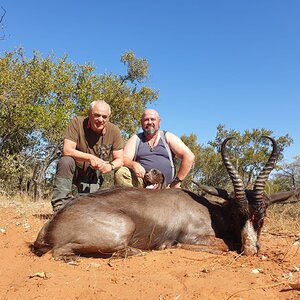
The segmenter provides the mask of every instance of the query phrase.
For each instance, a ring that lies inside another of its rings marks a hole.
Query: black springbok
[[[226,144],[231,138],[226,139],[222,144],[221,151],[224,164],[232,181],[234,189],[233,196],[224,190],[206,186],[200,186],[204,191],[226,199],[224,203],[211,202],[206,197],[197,195],[189,191],[178,189],[150,189],[117,187],[111,190],[101,191],[76,198],[70,201],[62,208],[45,224],[31,248],[34,253],[40,256],[51,250],[55,259],[74,259],[77,255],[109,256],[116,253],[123,256],[136,254],[143,250],[163,249],[170,247],[181,247],[197,251],[206,251],[219,253],[223,251],[234,250],[242,252],[246,255],[254,255],[258,253],[259,247],[259,238],[268,203],[283,200],[300,192],[298,190],[275,194],[268,197],[264,194],[264,189],[268,176],[274,167],[277,156],[277,148],[275,140],[270,137],[265,137],[272,141],[273,149],[268,161],[255,182],[253,190],[245,190],[242,180],[229,160],[225,150]]]

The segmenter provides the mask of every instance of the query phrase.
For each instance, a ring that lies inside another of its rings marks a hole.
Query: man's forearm
[[[123,159],[121,158],[114,158],[116,159],[112,159],[110,162],[111,164],[112,162],[115,167],[117,169],[123,166]]]
[[[134,168],[134,164],[136,162],[132,160],[127,157],[124,156],[124,166],[130,169],[133,169]]]
[[[71,149],[69,150],[65,150],[64,153],[65,156],[70,156],[74,158],[75,160],[80,161],[90,161],[92,159],[93,155],[88,153],[85,153],[81,151],[75,149]]]
[[[182,180],[188,175],[193,165],[194,161],[193,157],[189,157],[187,158],[182,160],[178,171],[177,174],[178,178]]]

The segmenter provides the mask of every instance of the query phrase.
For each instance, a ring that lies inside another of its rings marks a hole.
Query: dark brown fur
[[[264,192],[264,187],[268,176],[274,167],[277,155],[277,148],[276,141],[269,137],[265,137],[272,141],[273,149],[268,161],[256,180],[252,190],[245,190],[242,179],[238,174],[228,157],[225,150],[226,143],[233,138],[228,138],[223,141],[221,148],[222,160],[234,185],[234,193],[230,194],[226,190],[200,185],[201,189],[207,193],[221,197],[225,200],[223,204],[210,202],[207,198],[179,189],[153,189],[129,188],[121,187],[82,196],[71,200],[44,225],[32,247],[32,251],[39,256],[49,251],[53,251],[53,256],[58,259],[69,259],[79,255],[99,255],[104,256],[116,253],[120,255],[132,255],[141,250],[161,249],[180,246],[189,249],[213,252],[228,250],[236,250],[248,255],[256,255],[259,250],[259,239],[267,207],[269,203],[280,201],[297,194],[299,190],[274,194],[267,197]],[[146,176],[152,179],[153,171]]]
[[[55,258],[59,259],[72,258],[77,255],[94,254],[103,256],[117,252],[126,255],[136,253],[138,249],[142,250],[161,249],[168,247],[175,247],[181,244],[186,245],[199,245],[199,249],[211,249],[215,243],[223,245],[223,250],[236,247],[222,240],[224,228],[221,205],[210,203],[204,198],[180,189],[162,189],[154,190],[122,187],[78,197],[69,202],[60,210],[44,225],[32,247],[33,252],[39,256],[51,250]],[[211,214],[216,217],[211,220]]]

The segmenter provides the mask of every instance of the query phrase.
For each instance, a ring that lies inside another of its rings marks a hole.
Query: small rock
[[[40,277],[38,278],[48,279],[49,278],[45,272],[38,272],[34,274],[29,276],[29,278]]]
[[[293,277],[293,276],[292,272],[290,272],[282,274],[282,277],[285,279],[291,280]]]
[[[26,222],[23,226],[25,230],[26,229],[30,228],[30,225],[27,223]]]
[[[201,271],[201,272],[206,273],[210,273],[210,270],[206,268],[203,268]]]

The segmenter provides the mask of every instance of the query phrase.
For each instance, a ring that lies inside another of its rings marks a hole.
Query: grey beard
[[[143,129],[143,131],[144,133],[149,135],[153,135],[158,132],[159,129],[156,129],[152,128],[150,129]]]

